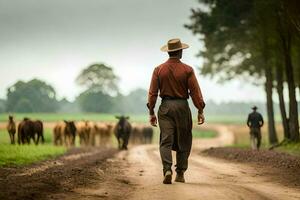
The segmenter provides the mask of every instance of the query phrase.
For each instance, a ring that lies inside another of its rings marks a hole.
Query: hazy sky
[[[196,0],[77,0],[0,0],[0,98],[4,98],[6,94],[6,89],[19,79],[27,81],[33,78],[39,78],[54,86],[59,98],[66,97],[71,101],[83,90],[73,81],[82,69],[91,64],[98,62],[102,62],[114,68],[115,73],[120,77],[120,87],[122,92],[126,94],[131,90],[141,87],[147,90],[154,67],[166,60],[167,55],[159,50],[169,38],[179,37],[191,47],[184,52],[183,62],[193,66],[198,73],[202,63],[202,59],[195,56],[202,47],[201,42],[186,29],[182,25],[189,22],[190,8],[197,6]],[[263,87],[257,88],[242,81],[235,81],[221,85],[210,79],[198,76],[203,93],[206,100],[211,99],[218,101],[240,100],[245,101],[264,101],[265,97]]]

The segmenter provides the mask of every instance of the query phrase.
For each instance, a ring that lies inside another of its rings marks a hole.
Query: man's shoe
[[[172,184],[172,172],[171,171],[167,171],[164,176],[164,178],[163,183],[166,184]]]
[[[175,177],[175,182],[178,182],[185,183],[184,173],[182,172],[177,172],[176,179]]]

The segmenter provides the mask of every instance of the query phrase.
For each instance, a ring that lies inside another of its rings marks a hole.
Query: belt
[[[163,100],[188,100],[186,98],[176,97],[167,96],[163,96],[162,99]]]

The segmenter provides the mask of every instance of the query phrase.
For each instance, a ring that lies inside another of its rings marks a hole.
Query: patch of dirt
[[[245,149],[229,147],[219,147],[217,148],[210,148],[201,152],[201,156],[202,155],[223,159],[235,162],[242,163],[250,164],[257,169],[257,175],[265,175],[270,177],[274,180],[284,185],[291,186],[300,186],[300,157],[281,152],[274,151],[270,150],[263,150],[257,151],[249,149]]]
[[[78,196],[85,199],[102,197],[100,198],[118,199],[123,196],[122,189],[126,184],[126,190],[130,192],[129,182],[125,177],[123,168],[126,169],[126,162],[120,160],[114,157],[118,151],[116,149],[106,148],[75,148],[68,151],[68,153],[56,159],[50,160],[27,166],[19,167],[8,167],[0,168],[0,199],[5,199],[9,200],[16,199],[66,199],[78,199]],[[119,192],[115,192],[115,190],[119,190]],[[86,191],[88,189],[91,191]]]

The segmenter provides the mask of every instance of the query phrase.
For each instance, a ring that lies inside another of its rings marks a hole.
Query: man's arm
[[[158,76],[157,72],[157,68],[155,68],[153,72],[150,86],[148,94],[148,101],[147,106],[149,110],[149,114],[152,115],[154,115],[154,109],[156,102],[158,94],[159,89]]]
[[[262,115],[260,115],[260,120],[261,118],[260,122],[260,126],[261,128],[264,124],[264,121]]]
[[[193,103],[198,110],[198,113],[201,114],[203,113],[203,108],[204,110],[205,105],[202,94],[201,90],[195,75],[194,71],[192,70],[189,75],[188,80],[188,88],[190,92],[190,95],[192,99]]]
[[[247,125],[249,128],[251,124],[250,121],[250,115],[249,113],[247,120]]]
[[[193,70],[191,70],[191,71],[188,75],[188,87],[193,103],[198,110],[198,125],[200,125],[204,123],[205,119],[203,112],[205,105],[201,91],[200,87],[196,78],[195,74]]]

